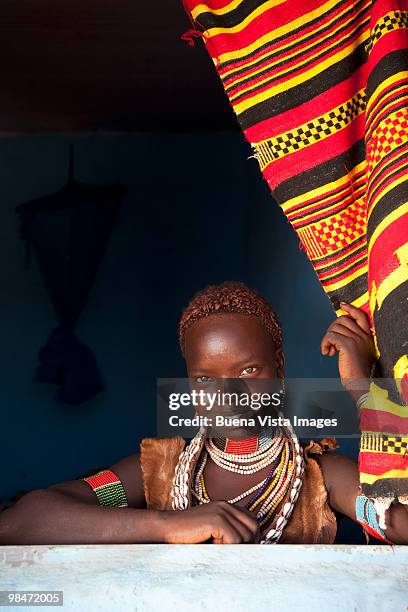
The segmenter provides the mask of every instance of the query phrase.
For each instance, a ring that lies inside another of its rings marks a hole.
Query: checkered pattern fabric
[[[371,451],[391,453],[403,455],[408,453],[408,436],[389,436],[385,434],[379,435],[373,434],[369,432],[363,432],[361,438],[360,451]]]
[[[315,142],[333,134],[347,126],[356,117],[365,110],[365,96],[364,89],[344,104],[342,104],[328,113],[300,126],[296,129],[258,143],[253,143],[253,149],[256,157],[259,161],[262,170],[272,161],[279,158],[311,145]]]
[[[371,36],[370,41],[366,47],[367,52],[371,51],[372,48],[375,43],[388,32],[402,28],[408,28],[408,14],[404,11],[395,11],[390,14],[386,15],[377,22],[374,27]]]

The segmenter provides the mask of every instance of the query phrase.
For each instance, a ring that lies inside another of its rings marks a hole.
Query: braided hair
[[[241,282],[228,281],[218,285],[211,285],[195,294],[183,312],[179,324],[179,341],[182,354],[185,355],[185,337],[187,329],[194,323],[213,314],[227,313],[251,315],[257,317],[273,340],[277,351],[282,349],[282,328],[276,315],[267,301],[259,294]]]

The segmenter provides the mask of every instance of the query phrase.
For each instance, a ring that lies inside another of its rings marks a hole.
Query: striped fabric
[[[100,505],[111,507],[127,507],[128,505],[126,494],[122,483],[118,477],[110,470],[102,470],[89,477],[82,479],[89,484],[94,491],[99,501]]]
[[[389,503],[390,490],[402,503],[407,503],[408,461],[408,412],[406,406],[399,406],[387,399],[387,391],[372,383],[367,401],[360,409],[360,425],[362,432],[360,444],[359,463],[360,480],[363,490],[373,498],[378,500],[376,507],[382,516]],[[385,527],[384,520],[380,526]],[[378,433],[381,428],[383,433]]]
[[[364,310],[369,316],[374,329],[379,360],[375,375],[389,380],[385,397],[399,409],[408,399],[408,290],[408,0],[205,0],[182,0],[195,28],[194,34],[200,33],[211,56],[236,116],[275,198],[295,230],[337,314],[341,316],[340,301],[347,301]],[[406,455],[405,468],[397,474],[394,469],[376,469],[369,482],[362,479],[365,495],[380,495],[389,502],[398,494],[408,496],[408,459]],[[364,426],[381,441],[381,433],[398,433],[390,425],[389,410],[381,416],[382,407],[378,404],[375,424],[362,413]],[[370,450],[364,449],[366,463]],[[402,411],[408,416],[406,404]]]

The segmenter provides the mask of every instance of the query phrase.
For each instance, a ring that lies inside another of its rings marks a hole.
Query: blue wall
[[[246,144],[238,133],[221,134],[100,136],[34,136],[0,140],[1,230],[0,276],[3,280],[1,307],[0,399],[2,408],[0,499],[13,495],[16,491],[45,486],[109,464],[137,450],[140,437],[155,434],[155,379],[161,376],[184,376],[184,366],[177,346],[177,325],[179,313],[193,292],[210,283],[231,279],[244,280],[264,293],[278,313],[284,326],[288,376],[337,376],[336,362],[320,357],[320,339],[334,315],[310,265],[286,219],[272,199]],[[78,180],[100,183],[122,182],[129,188],[95,283],[77,327],[77,335],[94,350],[108,390],[86,404],[75,408],[56,403],[54,387],[32,382],[38,351],[57,322],[33,256],[29,270],[24,270],[24,246],[20,238],[15,206],[25,201],[58,190],[66,181],[69,142],[75,142],[75,175]],[[346,452],[355,451],[355,443],[345,442]]]

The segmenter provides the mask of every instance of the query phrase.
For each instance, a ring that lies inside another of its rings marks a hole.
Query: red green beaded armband
[[[100,505],[112,507],[127,507],[128,503],[125,491],[122,483],[118,477],[110,470],[102,470],[91,476],[81,479],[89,484],[94,491],[99,501]]]

